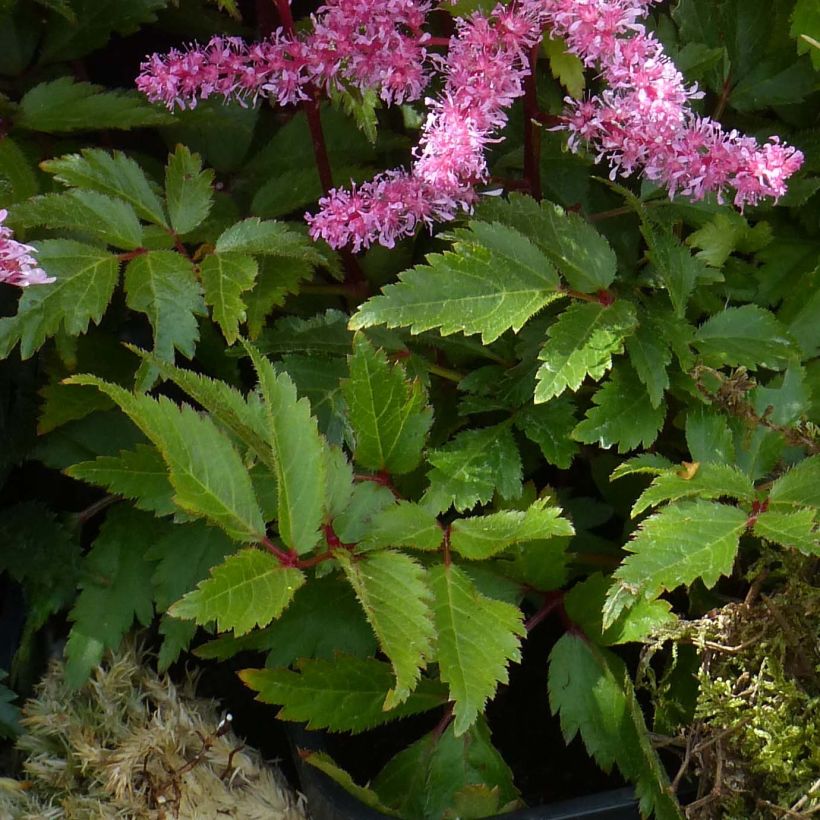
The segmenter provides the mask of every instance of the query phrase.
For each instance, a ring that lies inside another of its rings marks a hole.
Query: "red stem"
[[[559,607],[563,608],[564,593],[561,590],[556,592],[548,592],[545,596],[545,601],[541,608],[525,622],[525,628],[528,633],[543,621],[555,610]]]
[[[535,46],[531,51],[529,60],[530,68],[530,73],[525,79],[524,110],[524,175],[529,184],[530,192],[535,199],[540,200],[542,196],[540,173],[540,158],[541,140],[540,129],[533,121],[538,119],[537,85],[536,74],[539,46]]]

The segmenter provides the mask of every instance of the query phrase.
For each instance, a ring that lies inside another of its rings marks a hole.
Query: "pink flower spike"
[[[50,277],[39,267],[33,255],[37,252],[33,247],[20,243],[13,239],[13,233],[11,229],[2,224],[8,216],[8,211],[3,208],[0,212],[0,281],[9,284],[24,287],[34,284],[48,284],[56,281],[55,277]]]

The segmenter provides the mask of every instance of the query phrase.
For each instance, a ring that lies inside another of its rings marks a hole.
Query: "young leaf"
[[[563,396],[543,404],[526,406],[515,416],[515,426],[539,447],[545,459],[551,464],[562,469],[568,469],[579,448],[578,443],[572,440],[571,433],[578,421],[575,415],[575,405],[568,397]]]
[[[576,426],[572,437],[582,442],[608,448],[616,444],[620,453],[634,449],[639,446],[648,447],[654,442],[664,422],[666,411],[666,406],[653,407],[645,388],[629,365],[625,361],[614,368],[611,376],[593,396],[594,406],[587,411],[585,419]]]
[[[139,444],[132,450],[121,450],[118,456],[100,456],[95,460],[76,463],[64,471],[70,477],[103,487],[110,492],[133,500],[137,508],[162,516],[173,514],[178,509],[173,501],[173,488],[168,477],[168,468],[158,450],[154,446]]]
[[[734,563],[740,536],[747,527],[747,514],[735,507],[698,499],[668,506],[644,521],[637,534],[624,547],[630,554],[613,575],[618,582],[610,589],[604,613],[604,628],[608,628],[624,608],[641,597],[651,598],[682,585],[690,585],[699,577],[709,589],[715,584],[720,576],[730,574]]]
[[[492,342],[508,329],[520,330],[530,317],[560,296],[558,277],[549,259],[529,240],[517,231],[500,224],[490,224],[473,221],[468,229],[454,230],[455,243],[452,251],[428,256],[428,265],[413,268],[401,274],[399,283],[385,287],[383,293],[367,301],[351,319],[350,328],[357,329],[383,324],[389,327],[409,327],[413,334],[438,327],[442,336],[458,332],[467,334],[480,333],[484,344]]]
[[[805,459],[775,481],[769,493],[769,501],[771,505],[810,506],[820,508],[820,454]]]
[[[615,763],[626,778],[635,784],[640,799],[642,816],[649,816],[652,811],[658,820],[682,820],[683,816],[676,800],[670,793],[667,775],[654,750],[626,667],[617,656],[592,644],[577,634],[567,633],[556,643],[550,654],[549,675],[549,696],[552,713],[559,715],[565,742],[569,744],[579,732],[589,753],[606,772]]]
[[[206,303],[211,307],[214,321],[220,326],[227,342],[232,345],[237,339],[239,334],[239,324],[246,319],[246,306],[241,294],[253,288],[258,274],[258,265],[254,257],[242,254],[226,253],[224,254],[211,254],[205,257],[199,267]]]
[[[434,566],[429,572],[429,581],[434,597],[433,609],[437,636],[437,658],[441,680],[449,685],[450,699],[454,701],[454,733],[458,738],[474,724],[487,702],[495,693],[499,682],[506,683],[508,679],[507,664],[520,661],[520,640],[525,634],[521,611],[518,607],[482,596],[467,575],[459,568],[451,564]]]
[[[297,665],[297,672],[286,669],[245,669],[238,674],[245,684],[259,693],[256,699],[264,703],[282,705],[276,717],[282,720],[306,722],[308,729],[325,729],[357,733],[402,717],[427,711],[446,703],[446,688],[438,681],[422,679],[406,701],[386,712],[383,704],[394,681],[391,665],[372,659],[361,659],[340,655],[331,660],[302,660]]]
[[[446,511],[452,504],[458,512],[470,509],[478,503],[488,503],[497,489],[503,497],[511,499],[520,496],[522,469],[520,455],[510,428],[505,425],[498,425],[494,427],[464,431],[442,447],[429,452],[428,460],[433,469],[427,474],[430,484],[424,499],[424,505],[439,511]]]
[[[549,328],[547,340],[538,357],[544,363],[538,368],[535,401],[540,404],[560,395],[567,389],[576,390],[588,375],[596,381],[612,366],[612,356],[623,352],[624,339],[632,332],[637,323],[634,305],[626,301],[620,299],[608,307],[597,303],[581,303],[570,305]]]
[[[169,608],[169,613],[177,618],[194,620],[200,626],[215,620],[219,631],[233,630],[238,637],[258,626],[263,627],[279,616],[289,604],[295,593],[306,581],[304,574],[296,568],[283,566],[274,556],[254,548],[246,548],[229,557],[222,563],[212,568],[210,577],[200,583],[196,590],[187,594]]]
[[[27,227],[44,225],[50,228],[63,228],[82,232],[103,244],[130,250],[140,247],[143,241],[143,231],[133,207],[122,200],[89,190],[76,189],[62,193],[54,193],[32,198],[14,208],[12,214],[15,223]]]
[[[471,560],[483,560],[503,551],[514,544],[557,536],[571,536],[575,532],[570,522],[561,516],[561,508],[549,505],[549,499],[539,499],[526,510],[507,510],[487,515],[455,520],[451,526],[450,547],[464,557]]]
[[[820,535],[817,531],[815,519],[817,514],[811,509],[805,508],[790,512],[785,512],[777,510],[769,510],[759,514],[754,522],[754,533],[760,537],[790,548],[795,548],[807,555],[820,555]]]
[[[317,543],[325,505],[325,467],[324,444],[307,400],[297,398],[296,388],[287,373],[276,374],[270,362],[248,344],[246,348],[254,364],[266,413],[266,437],[274,458],[279,502],[278,529],[284,543],[301,554],[313,548]]]
[[[170,155],[166,168],[165,183],[166,200],[171,226],[177,234],[185,235],[201,224],[209,214],[213,201],[213,188],[214,172],[209,169],[203,170],[201,157],[197,154],[192,154],[186,146],[178,145],[174,153]]]
[[[22,295],[16,315],[0,319],[0,358],[5,358],[19,341],[21,358],[27,359],[42,346],[48,338],[62,331],[69,335],[78,335],[86,331],[90,322],[99,323],[110,301],[118,279],[119,261],[116,256],[102,249],[70,240],[45,240],[37,243],[39,265],[58,280],[52,284],[27,288]]]
[[[444,534],[442,528],[434,514],[428,509],[412,502],[402,501],[377,512],[371,519],[367,534],[357,545],[358,550],[371,550],[389,547],[404,547],[421,550],[436,550],[441,546]]]
[[[73,154],[46,161],[41,164],[42,169],[55,175],[56,180],[70,187],[90,189],[122,199],[131,204],[142,219],[164,227],[169,227],[163,206],[155,185],[151,183],[143,170],[133,159],[118,151],[110,153],[100,149],[85,149],[79,154]]]
[[[342,390],[348,409],[348,416],[355,435],[354,459],[366,469],[397,474],[410,472],[418,465],[427,434],[432,423],[432,410],[427,404],[426,392],[418,379],[409,381],[401,364],[390,365],[384,352],[374,348],[364,335],[358,334],[354,341],[354,351],[350,361],[350,378],[343,385]]]
[[[421,670],[432,653],[434,631],[429,603],[431,597],[423,567],[408,556],[392,551],[384,551],[353,558],[340,551],[335,554],[376,635],[381,649],[391,662],[396,677],[395,686],[386,694],[383,709],[391,709],[407,700],[419,679]]]

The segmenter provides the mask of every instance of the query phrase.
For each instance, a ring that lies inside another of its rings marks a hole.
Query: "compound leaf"
[[[794,548],[807,555],[820,555],[820,539],[816,527],[816,512],[808,507],[791,512],[785,512],[778,510],[768,510],[758,515],[754,525],[754,533],[760,537],[787,547]]]
[[[210,254],[204,258],[199,267],[206,303],[211,306],[213,319],[220,327],[228,343],[232,344],[237,340],[239,333],[239,324],[246,320],[246,305],[241,294],[253,288],[258,274],[258,265],[254,257],[237,253]]]
[[[197,154],[192,154],[186,146],[178,145],[174,153],[170,155],[166,168],[165,181],[166,202],[171,226],[176,233],[184,235],[200,225],[209,214],[213,203],[213,188],[214,172],[209,169],[203,170],[201,157]]]

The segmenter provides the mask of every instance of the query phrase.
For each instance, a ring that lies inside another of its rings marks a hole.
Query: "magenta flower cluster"
[[[8,216],[8,211],[3,208],[0,212],[0,281],[9,284],[24,287],[34,284],[47,284],[55,281],[54,277],[50,277],[38,266],[33,254],[37,252],[34,248],[14,240],[12,230],[3,224]]]
[[[279,31],[254,46],[233,38],[215,38],[206,47],[149,58],[137,83],[150,99],[185,108],[216,93],[226,98],[275,97],[281,105],[306,99],[311,87],[376,89],[387,105],[419,99],[434,73],[444,80],[439,96],[425,100],[429,110],[410,170],[392,169],[361,185],[331,190],[319,203],[319,213],[306,216],[313,238],[323,238],[334,247],[351,246],[354,252],[378,242],[389,248],[423,224],[450,220],[461,210],[470,210],[477,199],[476,185],[489,180],[484,151],[507,123],[506,109],[522,94],[530,68],[529,55],[547,29],[565,40],[569,51],[600,73],[607,90],[583,101],[568,99],[564,123],[573,151],[585,145],[610,164],[612,177],[639,172],[675,193],[699,199],[712,192],[722,201],[730,190],[737,207],[784,195],[787,180],[803,163],[802,153],[773,137],[765,145],[693,113],[690,103],[702,93],[687,84],[661,46],[640,22],[656,0],[518,0],[496,7],[488,17],[478,12],[458,21],[445,58],[429,55],[423,26],[433,3],[419,0],[328,0],[313,19],[313,32],[301,38]]]

